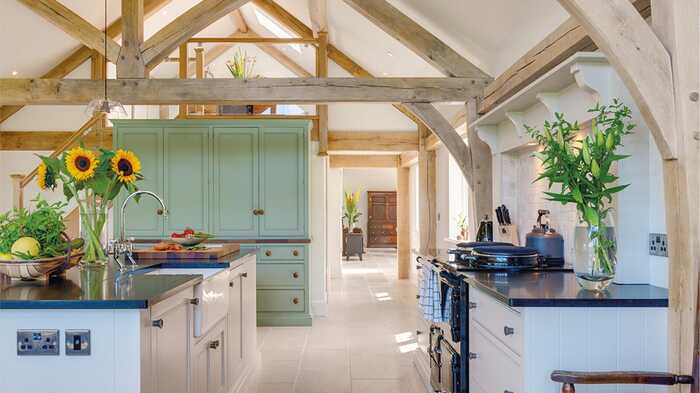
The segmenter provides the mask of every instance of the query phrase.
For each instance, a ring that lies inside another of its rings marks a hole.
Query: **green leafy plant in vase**
[[[617,153],[624,136],[631,133],[635,126],[631,121],[631,110],[616,99],[609,105],[597,105],[588,111],[595,114],[589,135],[579,138],[580,127],[577,122],[571,123],[560,113],[556,113],[554,122],[545,121],[542,131],[527,126],[528,133],[542,148],[535,155],[542,163],[543,171],[535,181],[547,180],[550,191],[545,193],[548,200],[567,204],[571,203],[576,205],[581,225],[577,227],[574,236],[575,261],[574,268],[577,280],[582,287],[591,290],[605,290],[610,284],[615,275],[616,253],[615,233],[611,215],[613,195],[625,189],[628,185],[617,185],[618,178],[613,172],[615,163],[628,157]],[[550,192],[554,184],[561,185],[560,192]]]
[[[352,193],[344,192],[344,213],[343,217],[347,222],[348,226],[350,230],[354,229],[356,224],[359,222],[359,217],[363,214],[359,211],[360,191]]]
[[[79,146],[65,152],[58,158],[39,156],[41,160],[37,174],[37,183],[41,189],[55,189],[60,181],[67,202],[75,198],[80,214],[82,235],[85,241],[83,258],[81,262],[82,266],[97,265],[104,265],[108,258],[101,238],[107,222],[108,211],[110,204],[124,188],[131,192],[137,191],[136,182],[142,179],[140,159],[132,152],[123,150],[114,151],[101,149],[97,152]]]

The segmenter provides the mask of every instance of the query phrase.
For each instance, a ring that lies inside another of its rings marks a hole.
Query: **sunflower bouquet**
[[[83,263],[103,263],[108,259],[100,239],[107,220],[107,215],[110,202],[115,199],[123,188],[131,192],[137,191],[136,182],[142,179],[140,159],[132,152],[123,150],[114,151],[101,149],[97,152],[79,146],[65,152],[58,158],[39,156],[41,160],[37,173],[37,184],[43,190],[56,188],[59,182],[62,183],[63,192],[68,201],[75,199],[79,208],[81,220],[81,227],[85,241]]]

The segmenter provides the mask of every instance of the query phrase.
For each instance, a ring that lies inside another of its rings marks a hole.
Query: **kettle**
[[[487,214],[481,221],[478,228],[476,236],[476,242],[491,242],[494,240],[493,233],[493,222],[489,219]]]
[[[560,234],[550,227],[549,220],[542,220],[550,213],[549,210],[544,210],[540,209],[538,212],[537,224],[533,226],[533,230],[526,235],[526,246],[537,250],[543,261],[544,265],[549,266],[560,267],[564,265],[564,240],[561,234]]]

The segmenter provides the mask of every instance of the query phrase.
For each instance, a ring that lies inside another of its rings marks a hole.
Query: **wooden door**
[[[219,236],[255,238],[258,234],[258,217],[253,213],[258,207],[258,182],[259,178],[258,165],[258,128],[227,127],[214,129],[213,140],[213,183],[211,225],[213,233]]]
[[[397,197],[396,192],[382,192],[368,191],[368,219],[367,230],[368,248],[373,247],[396,247],[397,241]]]
[[[307,193],[306,136],[303,128],[264,128],[261,133],[260,164],[260,204],[259,208],[263,211],[260,215],[260,229],[259,233],[261,237],[297,237],[306,236],[306,197]]]
[[[138,189],[151,191],[163,196],[163,130],[159,127],[126,127],[117,129],[115,146],[122,149],[133,151],[141,161],[143,179],[137,183]],[[131,200],[126,210],[126,218],[127,224],[125,230],[128,236],[161,238],[164,231],[164,218],[155,213],[160,206],[154,198],[144,197],[137,201]],[[115,233],[119,233],[120,227],[120,220],[119,209],[127,195],[128,191],[122,190],[115,204],[114,215]]]
[[[164,129],[164,154],[165,160],[164,191],[163,195],[168,208],[168,216],[166,220],[166,235],[172,232],[181,232],[187,227],[200,231],[210,232],[208,216],[209,178],[209,127],[174,127]]]

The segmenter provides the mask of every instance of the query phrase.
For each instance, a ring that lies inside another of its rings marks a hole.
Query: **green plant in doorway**
[[[613,278],[615,266],[615,239],[609,235],[606,223],[611,210],[612,197],[626,188],[629,184],[617,185],[618,178],[613,172],[615,163],[628,157],[617,152],[622,143],[623,137],[631,133],[635,126],[631,121],[631,112],[629,108],[616,99],[611,105],[597,105],[588,111],[594,114],[589,135],[579,137],[580,128],[577,122],[571,123],[560,113],[556,113],[554,122],[545,121],[543,131],[526,126],[529,135],[537,141],[542,150],[534,154],[542,163],[543,171],[535,181],[547,180],[550,191],[545,192],[548,200],[567,204],[572,203],[576,205],[581,221],[587,225],[591,254],[591,276],[598,272]],[[561,187],[559,192],[552,192],[551,187],[558,183]]]
[[[467,239],[468,226],[468,222],[467,217],[464,213],[460,212],[455,218],[456,223],[458,232],[457,240],[463,240]]]
[[[360,191],[352,193],[344,192],[344,213],[343,217],[346,221],[350,229],[352,230],[359,221],[359,217],[363,214],[359,211]]]

